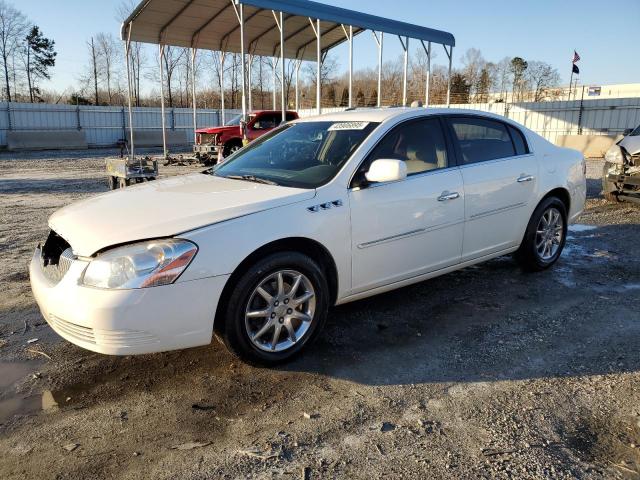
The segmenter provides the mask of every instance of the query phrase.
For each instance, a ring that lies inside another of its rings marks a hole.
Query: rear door
[[[508,124],[492,118],[477,116],[449,116],[448,121],[456,145],[465,191],[465,228],[461,261],[464,261],[488,255],[519,245],[528,222],[531,203],[535,201],[537,188],[538,166],[535,156],[530,153],[525,138],[519,130]]]
[[[449,152],[441,121],[434,116],[402,123],[386,134],[357,172],[356,177],[363,175],[375,159],[398,159],[407,163],[408,177],[403,181],[368,185],[361,188],[352,188],[349,195],[352,227],[352,286],[355,293],[390,284],[459,263],[461,253],[464,223],[464,193],[461,174]]]

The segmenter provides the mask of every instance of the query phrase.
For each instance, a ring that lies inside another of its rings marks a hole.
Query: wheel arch
[[[551,190],[545,195],[541,198],[537,205],[539,205],[548,198],[553,197],[559,198],[563,203],[565,205],[567,216],[569,216],[571,208],[571,197],[570,193],[568,189],[563,187],[558,187]]]
[[[214,321],[214,332],[221,332],[224,320],[224,312],[227,308],[228,300],[236,284],[243,274],[256,262],[261,258],[274,253],[290,251],[304,254],[316,261],[326,274],[330,295],[330,305],[334,305],[338,295],[338,270],[334,259],[330,252],[318,241],[305,237],[289,237],[273,241],[262,246],[251,253],[237,266],[226,283],[217,306]]]

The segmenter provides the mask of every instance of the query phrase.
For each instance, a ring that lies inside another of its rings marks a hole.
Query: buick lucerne
[[[31,289],[45,319],[60,336],[84,348],[106,354],[123,355],[148,353],[206,345],[217,335],[235,355],[252,364],[273,365],[293,357],[321,333],[329,307],[388,291],[510,253],[528,271],[549,269],[561,256],[569,226],[582,212],[586,196],[585,163],[581,153],[555,146],[533,132],[505,118],[470,110],[390,108],[352,111],[299,120],[281,126],[233,154],[225,162],[203,172],[164,179],[100,195],[67,206],[50,216],[50,236],[36,250],[30,265]]]

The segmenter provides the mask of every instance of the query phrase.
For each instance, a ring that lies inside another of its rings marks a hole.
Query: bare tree
[[[533,101],[538,102],[544,100],[550,90],[558,86],[560,82],[560,75],[557,70],[546,62],[536,61],[530,61],[526,72],[527,82],[533,94]]]
[[[7,101],[12,102],[12,97],[10,81],[14,75],[15,71],[13,55],[19,48],[24,38],[28,32],[28,22],[25,16],[19,11],[4,1],[0,0],[0,57],[4,71],[5,81],[5,90]]]
[[[164,62],[167,88],[168,102],[169,107],[174,107],[174,101],[172,81],[175,73],[180,64],[182,59],[185,55],[187,49],[170,46],[165,46],[163,52],[162,58]]]
[[[107,92],[108,102],[110,106],[113,101],[113,92],[115,69],[119,58],[117,44],[115,39],[111,33],[99,33],[96,37],[95,45],[97,65],[104,76],[104,81]]]
[[[141,106],[141,80],[147,61],[147,56],[142,44],[138,42],[131,42],[130,49],[130,60],[132,91],[135,106]],[[133,12],[138,3],[137,0],[122,0],[120,4],[116,8],[116,19],[121,22],[125,21],[131,12]]]
[[[464,54],[461,59],[462,67],[463,65],[462,74],[466,77],[466,81],[470,86],[470,94],[475,95],[477,94],[476,88],[482,71],[485,67],[487,63],[479,49],[473,48],[469,48]]]
[[[98,77],[97,60],[97,55],[93,37],[92,36],[89,45],[88,43],[92,67],[92,79],[94,87],[95,101],[95,105],[99,105]]]

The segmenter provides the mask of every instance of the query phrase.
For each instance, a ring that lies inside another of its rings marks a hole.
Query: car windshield
[[[332,179],[349,159],[355,151],[379,124],[371,122],[341,122],[317,121],[285,125],[255,141],[247,147],[239,151],[222,164],[207,172],[217,176],[299,188],[316,188]]]
[[[640,126],[638,126],[635,130],[630,133],[629,136],[640,136]]]
[[[226,122],[225,126],[239,126],[241,121],[242,115],[237,115],[227,122]]]

